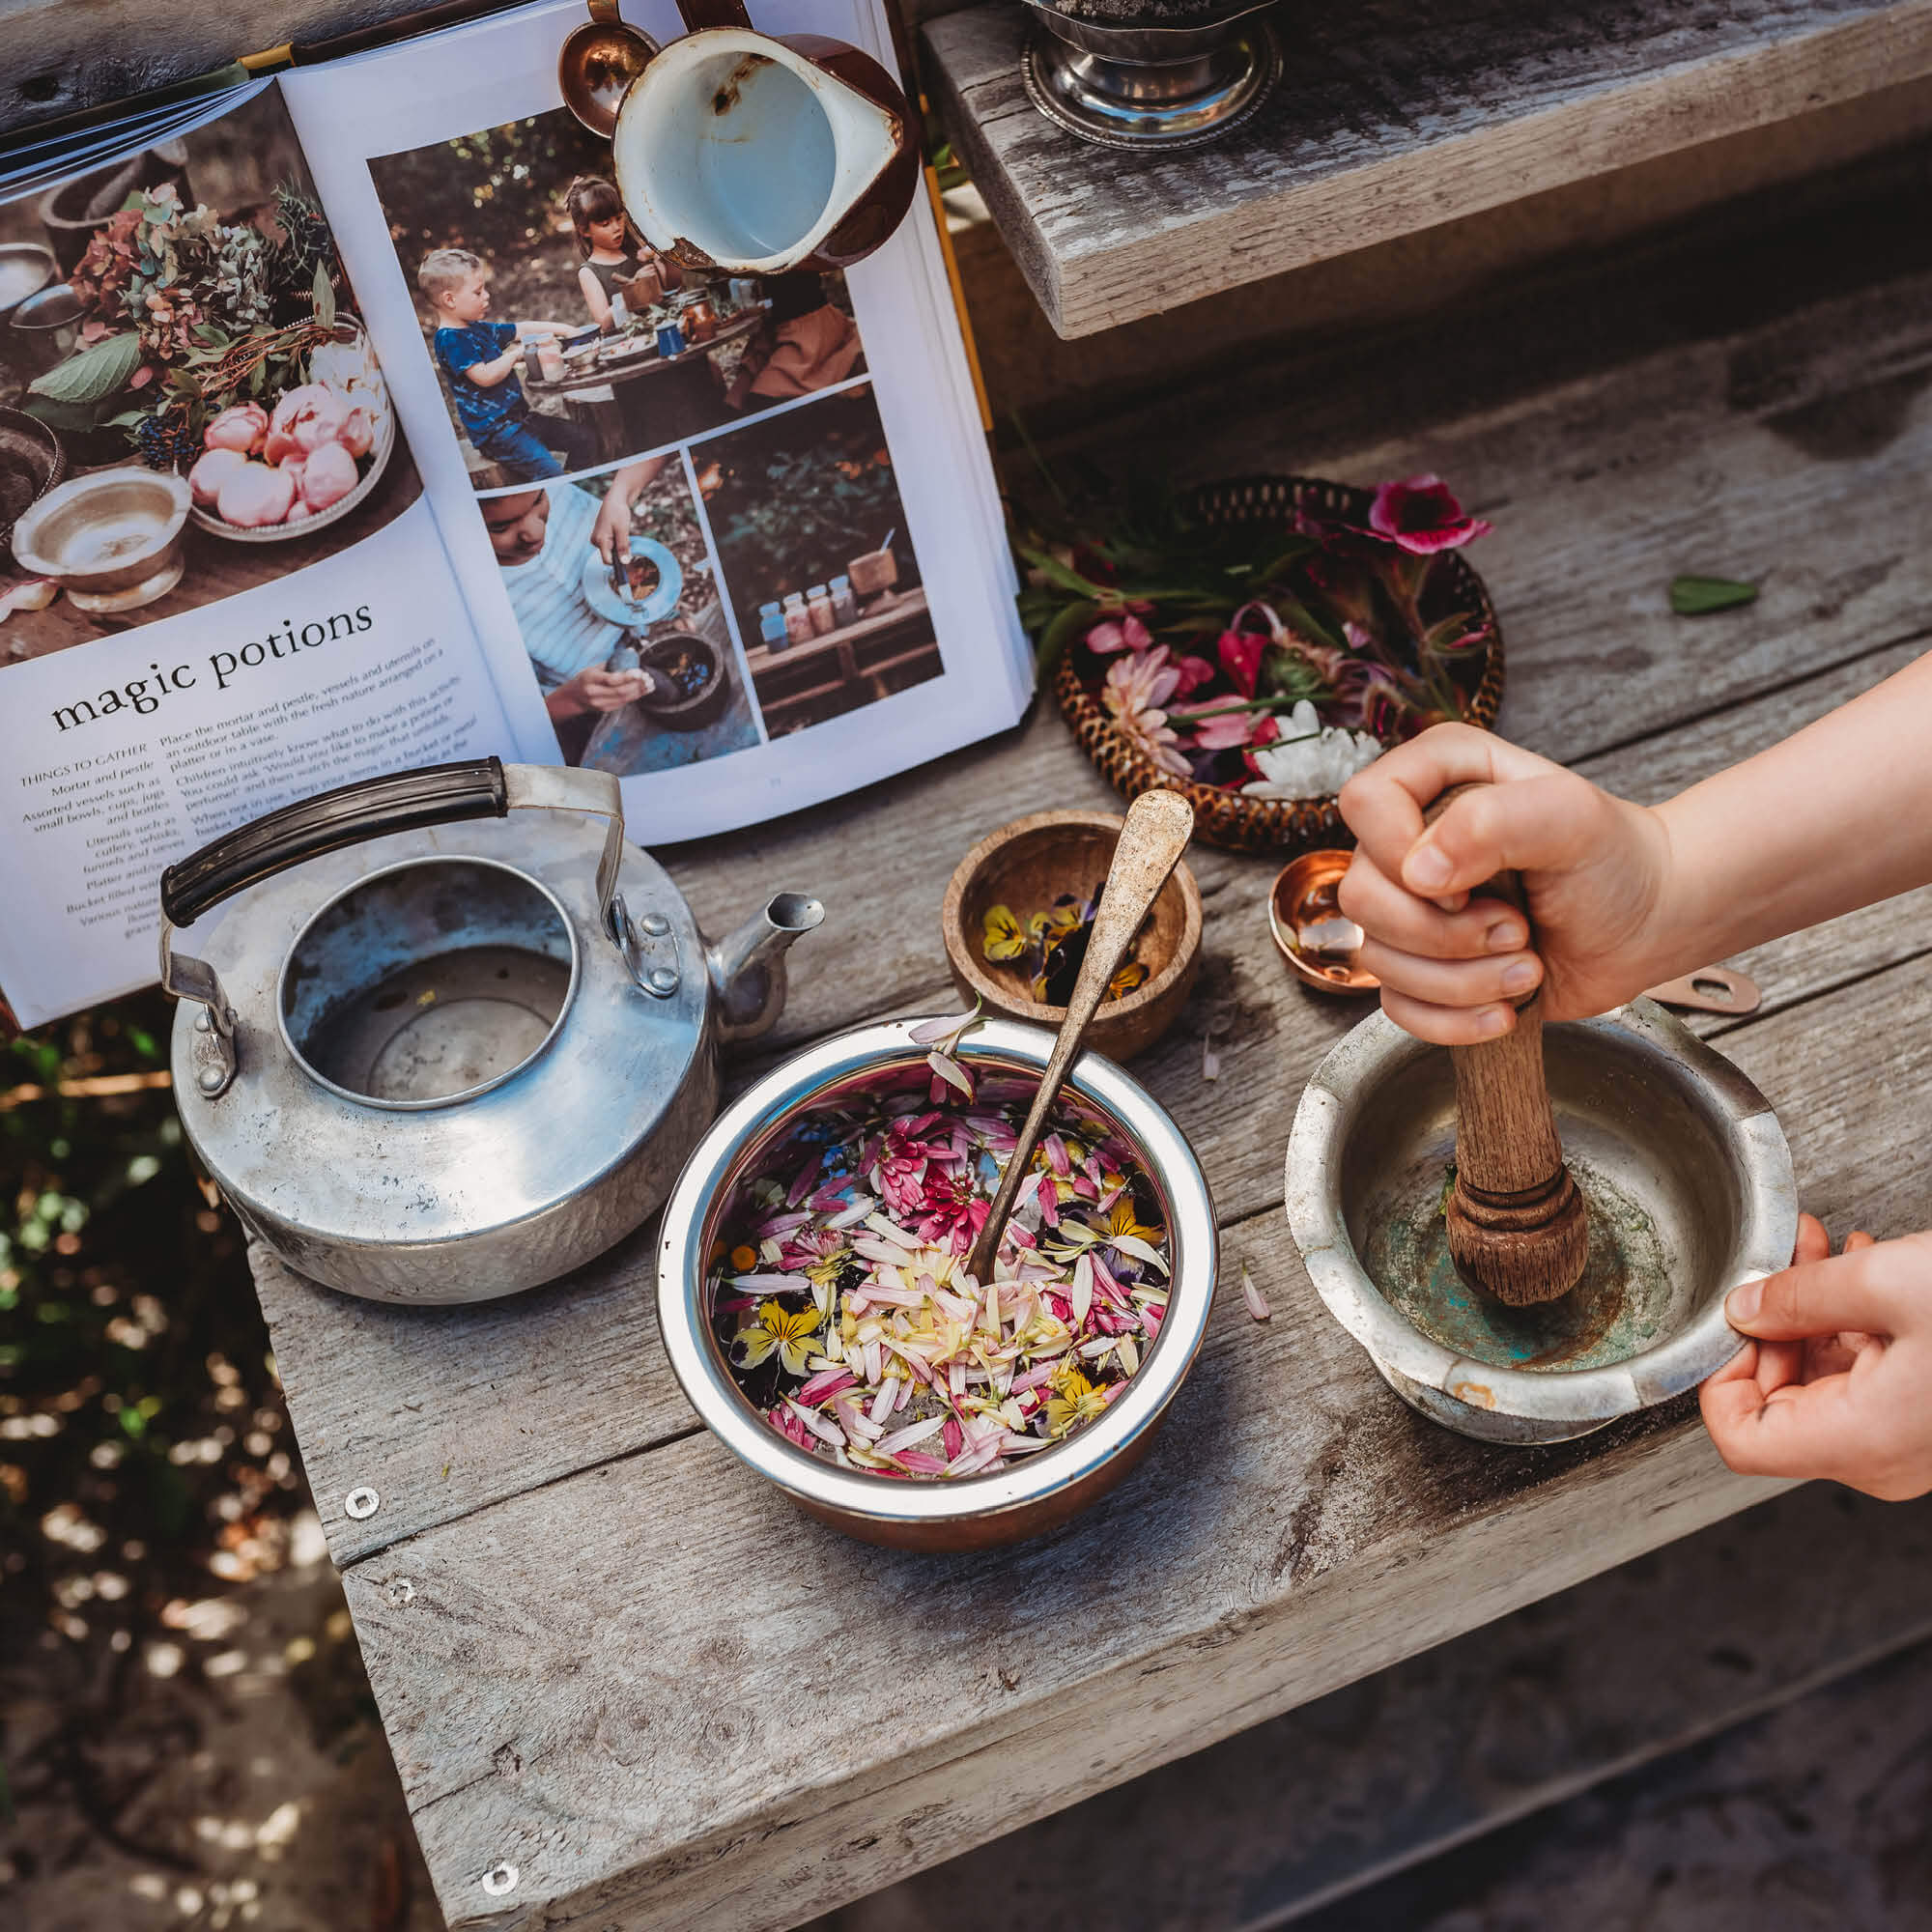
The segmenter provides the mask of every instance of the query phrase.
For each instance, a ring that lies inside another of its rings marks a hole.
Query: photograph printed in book
[[[474,487],[479,493],[552,480],[666,448],[862,374],[865,356],[842,274],[801,271],[760,278],[694,269],[651,248],[629,220],[613,182],[610,149],[563,109],[370,160],[371,173]]]
[[[269,584],[369,537],[418,499],[420,484],[280,96],[270,90],[202,128],[0,207],[0,666],[20,664]]]
[[[773,738],[825,722],[941,675],[945,668],[877,405],[867,382],[705,440],[690,455],[766,730]]]
[[[552,482],[483,497],[478,504],[564,762],[630,777],[696,763],[762,743],[748,669],[734,643],[683,451],[642,457],[598,475]]]

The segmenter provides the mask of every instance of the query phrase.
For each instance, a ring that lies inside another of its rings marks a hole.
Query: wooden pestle
[[[1448,1242],[1453,1260],[1463,1277],[1508,1304],[1522,1306],[1556,1300],[1576,1287],[1587,1261],[1587,1225],[1583,1200],[1564,1162],[1544,1071],[1540,987],[1518,1008],[1515,1029],[1496,1039],[1450,1049],[1457,1083],[1458,1118],[1455,1182],[1446,1212]],[[1525,895],[1517,872],[1498,872],[1471,895],[1501,899],[1528,917]],[[1425,812],[1425,823],[1433,823],[1455,799],[1477,786],[1462,783],[1443,792]]]

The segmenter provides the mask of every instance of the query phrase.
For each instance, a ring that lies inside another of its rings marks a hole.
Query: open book
[[[923,196],[887,246],[844,274],[700,278],[642,245],[610,193],[610,154],[560,105],[555,55],[582,7],[563,0],[249,86],[0,161],[0,990],[26,1027],[154,980],[159,871],[213,836],[290,801],[383,771],[484,754],[593,766],[620,777],[631,836],[645,844],[691,838],[806,807],[1015,723],[1033,689],[999,507],[931,211]],[[878,0],[763,0],[760,27],[833,33],[892,60]],[[661,41],[681,31],[670,0],[642,0],[632,19]]]

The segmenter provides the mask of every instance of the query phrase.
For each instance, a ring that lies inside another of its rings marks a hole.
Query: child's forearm
[[[1680,972],[1932,881],[1932,654],[1771,749],[1687,790],[1656,810],[1671,842],[1669,882],[1656,921],[1661,955]]]
[[[521,351],[513,347],[496,358],[471,365],[464,374],[465,380],[479,387],[491,387],[498,385],[515,370],[521,359]]]

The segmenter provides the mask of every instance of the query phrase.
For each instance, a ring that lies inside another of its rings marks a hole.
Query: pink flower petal
[[[970,1099],[974,1092],[972,1081],[962,1066],[949,1056],[936,1048],[927,1054],[927,1064],[939,1079],[957,1089]]]
[[[964,1013],[935,1017],[923,1021],[909,1030],[908,1038],[921,1045],[934,1045],[950,1037],[971,1015]]]
[[[1250,1315],[1258,1322],[1267,1322],[1271,1318],[1271,1311],[1267,1302],[1253,1281],[1247,1266],[1243,1264],[1240,1273],[1240,1283],[1243,1299]]]
[[[1261,661],[1270,640],[1263,634],[1239,631],[1230,631],[1222,634],[1217,643],[1217,655],[1224,671],[1245,698],[1255,697]]]
[[[885,1455],[898,1455],[905,1449],[923,1441],[937,1434],[947,1425],[948,1417],[930,1417],[907,1426],[883,1436],[875,1446],[878,1454]]]
[[[814,1406],[839,1393],[856,1385],[856,1379],[849,1370],[842,1369],[824,1371],[807,1380],[797,1392],[798,1400],[805,1405]]]
[[[807,1430],[830,1446],[845,1447],[846,1437],[836,1425],[822,1417],[814,1410],[805,1408],[794,1399],[785,1396],[784,1401],[787,1407]]]

